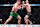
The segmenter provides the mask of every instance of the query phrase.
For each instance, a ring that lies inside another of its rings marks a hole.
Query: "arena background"
[[[5,21],[7,20],[10,14],[10,12],[13,6],[13,5],[16,2],[16,0],[0,0],[0,27],[2,26],[2,24],[4,24]],[[39,24],[40,24],[40,0],[29,0],[29,2],[31,6],[32,15],[29,18],[32,21],[33,25],[35,25],[36,24],[36,26],[38,26],[39,27]],[[24,25],[22,25],[22,27],[25,26],[24,17],[26,13],[26,10],[24,9],[23,10],[18,10],[18,13],[20,14],[21,17],[22,17],[21,24],[24,24]],[[13,19],[8,23],[9,25],[6,25],[5,27],[9,27],[9,26],[12,27],[13,26],[16,27],[16,25],[15,26],[13,25],[12,24],[18,24],[18,22],[17,19],[15,19],[15,17],[13,17]],[[21,7],[22,5],[20,5]],[[32,27],[34,27],[31,25]],[[21,1],[22,2],[23,0]],[[25,1],[25,0],[24,0]],[[11,24],[11,25],[10,24]],[[37,25],[38,24],[38,25]],[[17,25],[18,26],[18,25]],[[35,27],[35,26],[34,26]]]

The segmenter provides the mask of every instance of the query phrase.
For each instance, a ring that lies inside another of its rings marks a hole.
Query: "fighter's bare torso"
[[[15,3],[14,6],[13,6],[11,11],[17,12],[20,8],[21,6],[19,4]]]

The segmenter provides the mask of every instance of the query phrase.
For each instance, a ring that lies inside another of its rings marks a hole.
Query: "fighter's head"
[[[17,3],[20,4],[22,2],[19,0],[17,0]]]

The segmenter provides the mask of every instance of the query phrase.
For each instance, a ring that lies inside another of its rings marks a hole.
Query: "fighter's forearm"
[[[27,5],[29,4],[22,4],[26,6]]]

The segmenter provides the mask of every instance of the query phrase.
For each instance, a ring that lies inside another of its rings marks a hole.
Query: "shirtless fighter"
[[[20,27],[21,18],[19,14],[16,12],[21,8],[20,4],[21,2],[22,1],[18,0],[17,1],[12,8],[12,10],[11,10],[9,18],[8,18],[2,27],[4,27],[13,17],[13,16],[18,19],[18,27]]]
[[[29,0],[26,0],[26,5],[25,3],[24,5],[25,2],[23,0],[22,3],[22,9],[25,8],[26,8],[27,12],[27,13],[24,18],[25,22],[27,26],[28,27],[28,21],[31,25],[33,23],[28,19],[31,14],[31,7],[28,1]]]

